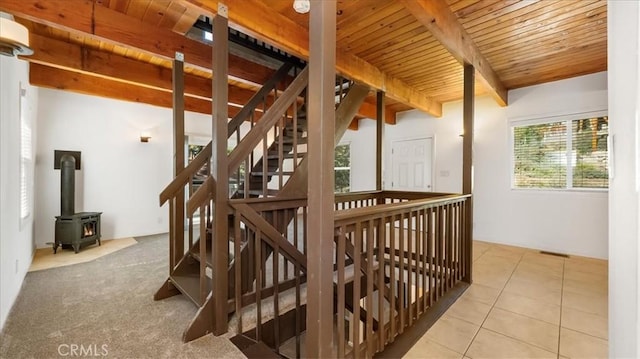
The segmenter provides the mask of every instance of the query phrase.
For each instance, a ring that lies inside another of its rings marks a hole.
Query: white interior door
[[[432,166],[433,144],[433,138],[427,138],[393,141],[392,144],[392,167],[393,175],[391,188],[395,190],[428,192],[432,191]]]

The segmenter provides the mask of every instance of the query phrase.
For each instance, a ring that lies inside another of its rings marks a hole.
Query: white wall
[[[351,154],[351,192],[364,191],[371,191],[376,189],[376,169],[375,165],[376,157],[376,122],[370,119],[361,119],[359,122],[359,127],[358,131],[347,130],[339,143],[342,144],[349,143]]]
[[[475,239],[590,257],[607,258],[607,225],[608,192],[517,190],[511,190],[511,149],[509,143],[510,130],[509,121],[514,119],[531,118],[607,109],[607,73],[600,73],[582,77],[514,90],[509,93],[510,107],[501,108],[489,97],[476,98],[475,111],[474,184],[475,208]],[[444,104],[442,118],[434,118],[417,110],[398,114],[396,125],[386,125],[385,130],[385,188],[390,188],[391,170],[391,144],[394,140],[435,137],[434,192],[461,193],[462,184],[462,102]],[[369,143],[363,154],[359,151],[352,152],[352,163],[367,166],[362,172],[368,177],[375,173],[375,124],[372,131],[365,129],[349,135],[351,143]]]
[[[76,172],[76,211],[102,211],[102,239],[147,235],[168,231],[168,206],[160,207],[158,197],[160,192],[172,179],[172,113],[170,109],[141,104],[83,95],[58,90],[40,89],[38,125],[41,134],[37,147],[36,182],[36,243],[39,248],[54,240],[54,230],[55,216],[60,214],[60,171],[53,169],[54,150],[73,150],[82,152],[82,169]],[[208,136],[212,133],[210,116],[186,112],[186,133]],[[141,130],[148,130],[153,138],[147,143],[141,143],[139,137]]]
[[[638,151],[639,139],[638,112],[640,103],[638,89],[638,53],[640,6],[636,1],[608,1],[608,43],[610,135],[614,138],[612,161],[614,165],[614,178],[610,181],[609,200],[609,336],[609,357],[614,358],[637,358],[640,354],[638,347],[640,332],[639,312],[638,253],[639,230],[638,226],[639,214],[639,200],[638,191],[640,179],[637,174],[639,156]]]
[[[608,258],[608,232],[608,195],[606,191],[572,191],[510,190],[512,149],[509,144],[510,120],[526,118],[534,118],[602,110],[607,110],[607,73],[600,73],[586,76],[509,91],[509,107],[500,110],[489,98],[477,101],[476,111],[475,164],[474,213],[475,235],[478,239],[564,253],[601,258]]]
[[[0,72],[1,76],[0,87],[0,328],[2,328],[13,304],[19,292],[33,255],[34,242],[33,235],[33,213],[20,225],[20,172],[21,140],[19,94],[20,82],[26,90],[27,111],[26,116],[32,124],[33,142],[37,140],[37,126],[35,121],[38,95],[38,90],[28,85],[28,64],[24,61],[0,55]]]
[[[444,117],[440,118],[434,118],[419,111],[410,111],[398,114],[396,119],[397,125],[385,125],[385,187],[390,189],[392,177],[391,147],[393,141],[433,137],[435,159],[435,163],[431,163],[434,175],[433,192],[460,193],[462,190],[462,136],[462,108],[459,103],[443,104]]]

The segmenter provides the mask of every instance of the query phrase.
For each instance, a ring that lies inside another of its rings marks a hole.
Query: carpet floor
[[[168,241],[167,234],[135,238],[139,243],[89,262],[27,273],[22,289],[0,335],[0,358],[49,358],[72,357],[149,358],[246,358],[229,340],[230,335],[215,337],[211,334],[189,343],[181,342],[182,333],[196,312],[196,307],[187,299],[180,295],[160,301],[153,301],[153,295],[168,275]]]

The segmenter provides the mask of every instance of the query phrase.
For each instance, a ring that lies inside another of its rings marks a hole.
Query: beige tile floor
[[[476,241],[474,245],[474,282],[407,354],[406,358],[606,358],[608,354],[608,278],[607,261],[581,257],[566,258],[543,254],[535,250]]]

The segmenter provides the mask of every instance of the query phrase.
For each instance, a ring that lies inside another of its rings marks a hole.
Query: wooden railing
[[[469,196],[448,194],[381,191],[336,195],[336,207],[347,208],[335,211],[334,257],[326,261],[334,270],[334,320],[337,356],[369,357],[380,351],[424,315],[470,271],[466,264],[470,251],[469,237],[464,233],[464,209]],[[239,333],[265,343],[287,357],[302,357],[301,336],[305,330],[306,304],[306,245],[307,199],[264,199],[230,201],[234,218],[235,251],[239,252],[244,242],[252,255],[235,259],[234,297],[229,301],[230,311],[235,311],[235,329]],[[243,282],[248,278],[255,283],[248,290]]]
[[[336,295],[337,357],[348,355],[355,357],[370,356],[381,350],[424,314],[446,293],[463,278],[468,271],[466,258],[470,253],[470,243],[464,229],[464,209],[468,195],[443,195],[435,197],[431,194],[387,191],[369,194],[376,199],[394,203],[336,211],[335,217],[336,239]],[[364,194],[355,194],[349,203],[362,203]]]
[[[233,298],[230,302],[230,310],[236,311],[232,321],[237,333],[266,343],[278,352],[282,344],[292,338],[297,343],[293,345],[300,352],[300,335],[305,329],[306,275],[306,230],[307,216],[305,199],[274,200],[270,199],[255,199],[251,200],[230,200],[234,221],[234,253],[240,253],[245,245],[250,255],[234,257]],[[254,283],[248,290],[243,290],[247,281]]]
[[[284,185],[288,177],[296,170],[302,156],[306,151],[299,153],[299,145],[305,144],[306,125],[301,122],[307,120],[299,101],[308,83],[308,69],[304,68],[284,91],[278,95],[276,90],[277,99],[263,114],[259,122],[249,121],[250,128],[244,136],[240,136],[241,131],[237,131],[237,144],[229,155],[229,172],[238,183],[240,192],[236,197],[248,198],[253,197],[266,197],[277,193]],[[292,159],[286,166],[285,159]],[[270,180],[275,177],[275,182]]]
[[[214,199],[213,184],[215,180],[211,177],[210,166],[212,151],[211,141],[165,188],[160,195],[160,206],[169,201],[170,223],[169,233],[170,243],[170,272],[172,271],[186,252],[193,248],[194,243],[197,238],[205,238],[206,228],[210,228],[211,220],[210,215]],[[278,87],[282,86],[282,82],[287,80],[287,76],[292,69],[292,65],[285,63],[263,87],[257,92],[252,97],[242,110],[231,119],[228,125],[228,138],[234,136],[238,144],[253,126],[254,127],[261,115],[277,102],[278,96]],[[185,221],[176,218],[176,198],[186,187],[189,198],[186,203],[186,208],[188,243],[186,247],[178,243],[182,237],[175,234],[185,232]],[[194,228],[194,215],[199,209],[200,228]],[[205,182],[195,185],[195,178],[203,178]]]
[[[449,195],[448,193],[426,192],[387,191],[364,191],[362,192],[339,193],[335,195],[335,210],[341,210],[364,207],[369,207],[380,204],[399,203],[417,199],[435,198]]]

